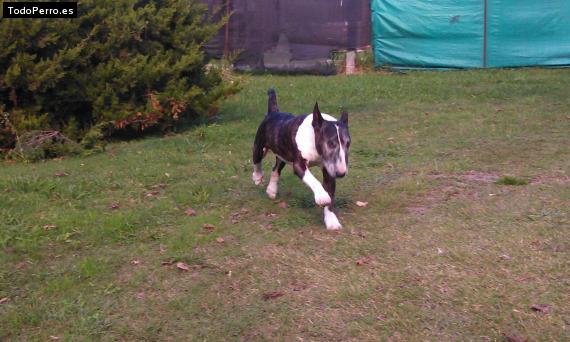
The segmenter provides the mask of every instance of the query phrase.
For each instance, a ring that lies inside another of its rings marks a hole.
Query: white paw
[[[331,199],[329,195],[325,190],[315,193],[315,201],[317,205],[321,206],[325,206],[330,205],[331,201]]]
[[[331,223],[327,223],[325,222],[327,231],[328,230],[341,230],[342,228],[342,226],[338,220],[337,218],[336,222]]]
[[[275,199],[277,194],[277,187],[273,182],[272,184],[271,181],[266,190],[266,193],[270,199]]]
[[[342,229],[342,226],[339,221],[336,215],[332,212],[328,210],[328,207],[326,207],[324,213],[324,219],[327,231],[328,230],[338,230]]]
[[[263,173],[259,173],[255,172],[252,175],[252,179],[256,186],[257,185],[261,185],[263,182]]]

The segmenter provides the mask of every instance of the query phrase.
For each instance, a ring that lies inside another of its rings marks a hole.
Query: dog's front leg
[[[294,162],[293,166],[295,174],[313,191],[315,199],[316,204],[320,206],[325,206],[331,204],[331,198],[320,182],[313,175],[308,168],[305,160],[302,159]]]
[[[322,170],[323,174],[323,184],[325,189],[331,197],[331,201],[330,205],[324,207],[324,219],[327,230],[338,230],[342,228],[342,226],[339,221],[334,211],[334,198],[336,186],[336,181],[335,177],[330,176],[324,167]]]
[[[252,159],[253,163],[253,168],[252,179],[255,185],[261,185],[263,182],[263,172],[261,163],[267,152],[267,148],[264,147],[264,142],[262,126],[260,126],[256,135],[253,147],[253,155]]]

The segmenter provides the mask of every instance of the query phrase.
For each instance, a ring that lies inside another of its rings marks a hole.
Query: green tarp
[[[538,66],[557,66],[570,65],[570,0],[432,0],[372,0],[372,38],[376,65],[409,68],[469,68],[492,67]]]

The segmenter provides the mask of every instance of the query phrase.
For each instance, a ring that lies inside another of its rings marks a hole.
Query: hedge
[[[238,85],[232,82],[224,82],[218,69],[206,67],[208,62],[203,51],[204,44],[214,37],[227,18],[216,21],[205,5],[189,0],[84,0],[79,3],[78,17],[74,19],[2,19],[0,26],[0,110],[4,115],[4,120],[0,120],[0,138],[9,136],[10,126],[19,134],[36,130],[57,130],[78,142],[94,128],[99,135],[101,127],[110,127],[106,134],[138,135],[149,130],[168,130],[183,126],[197,119],[213,115],[220,100],[238,90]],[[0,141],[0,146],[9,146],[10,142]]]

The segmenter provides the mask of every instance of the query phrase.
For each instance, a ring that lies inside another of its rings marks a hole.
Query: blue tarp
[[[540,65],[547,66],[570,65],[570,0],[432,0],[372,0],[372,38],[376,66],[383,66],[422,68],[465,68],[531,66]]]

